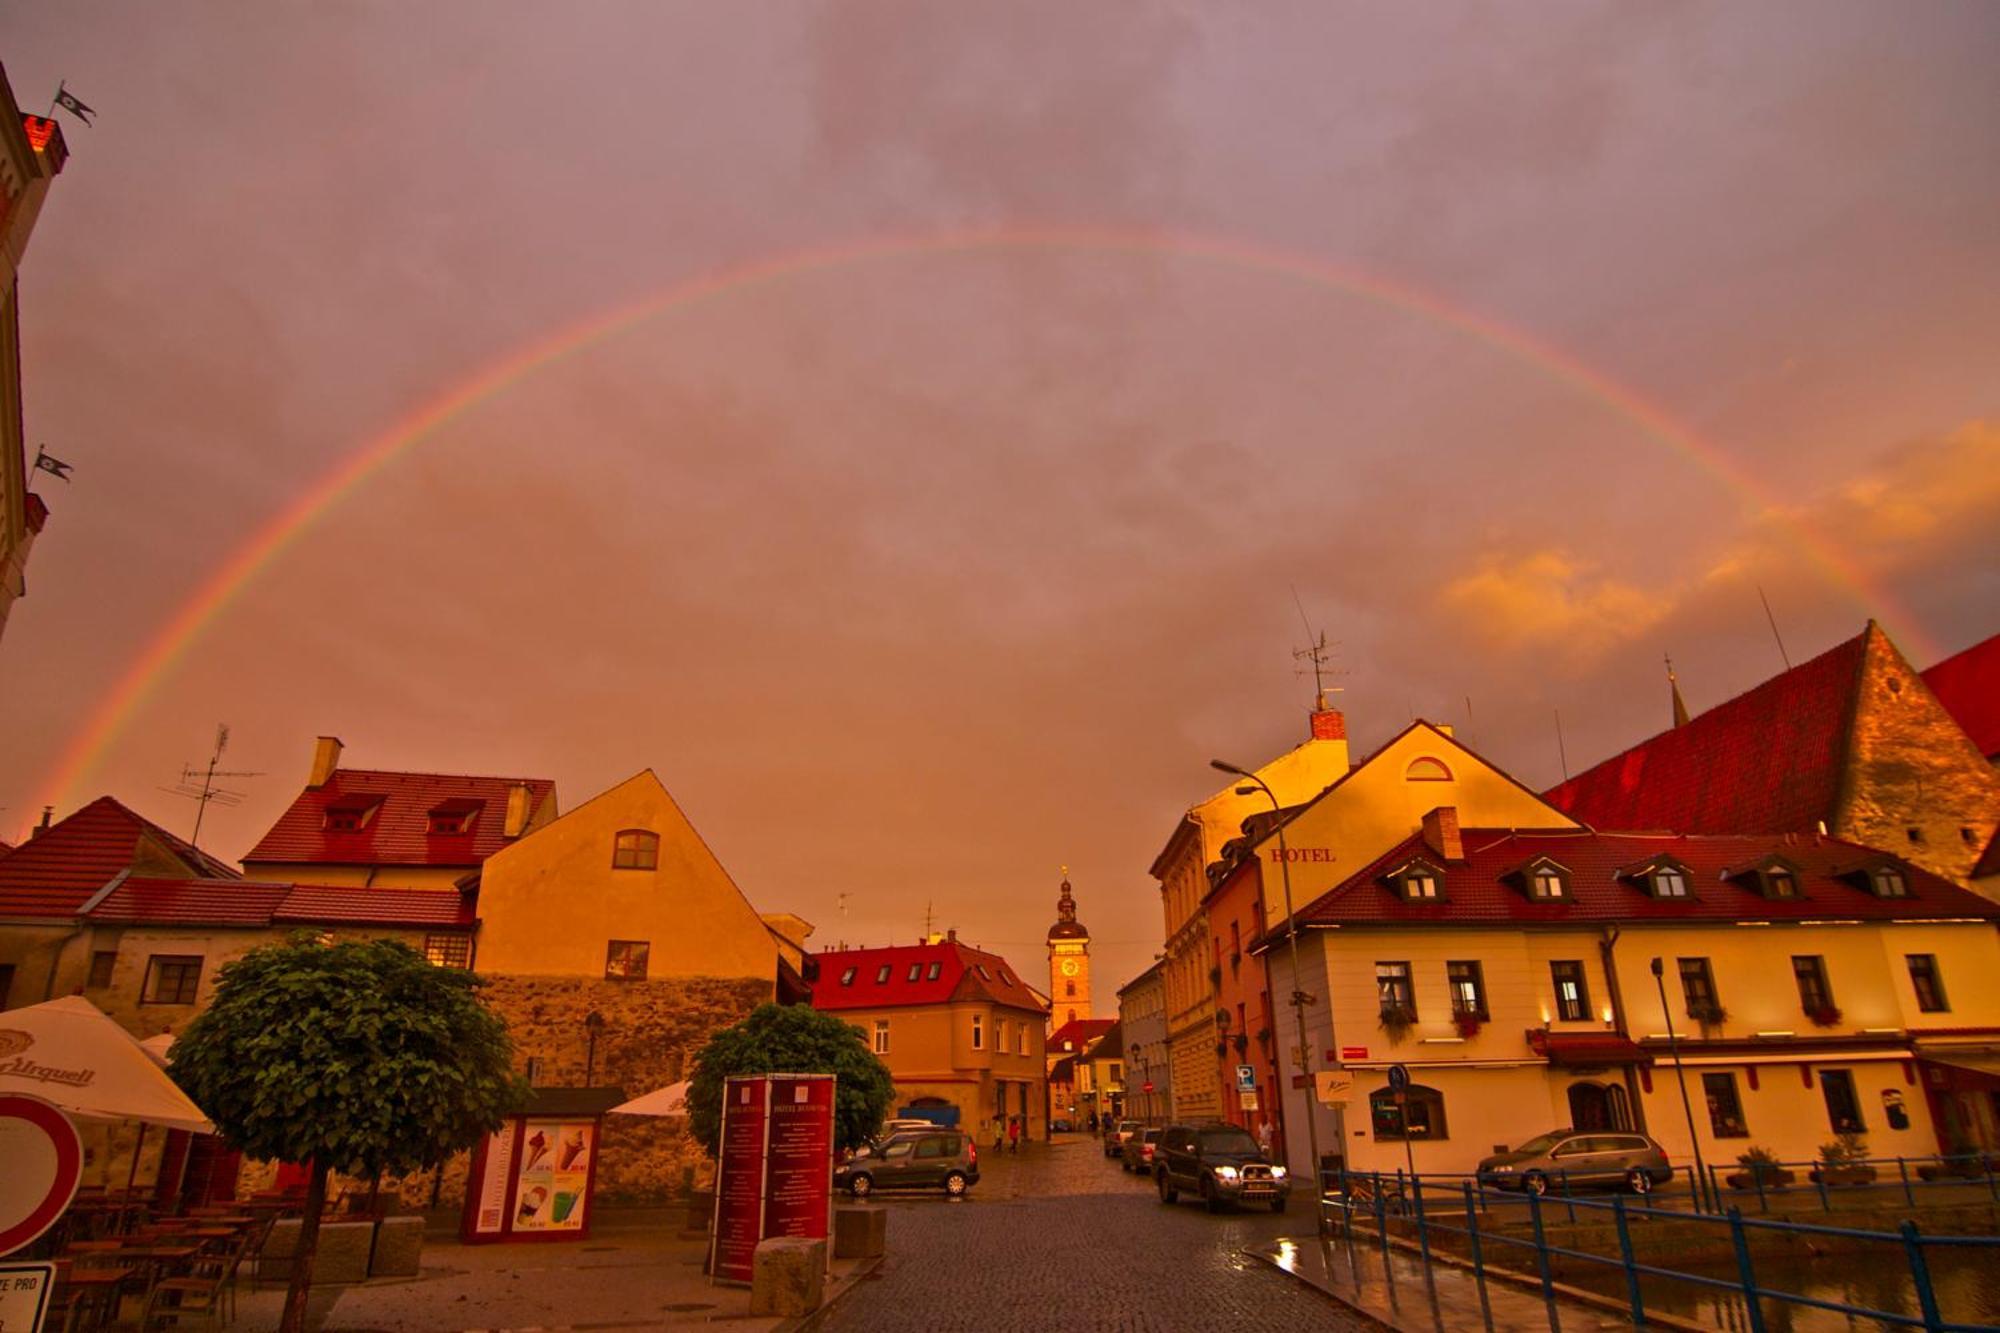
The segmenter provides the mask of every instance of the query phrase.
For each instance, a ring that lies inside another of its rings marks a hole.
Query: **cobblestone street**
[[[1344,1308],[1239,1252],[1283,1234],[1311,1233],[1310,1211],[1299,1199],[1283,1217],[1261,1210],[1210,1216],[1197,1204],[1161,1205],[1149,1182],[1104,1158],[1093,1140],[1060,1135],[1053,1146],[1034,1145],[1019,1159],[981,1150],[982,1179],[965,1200],[883,1194],[889,1213],[889,1257],[874,1278],[865,1281],[813,1328],[827,1331],[966,1330],[970,1333],[1008,1333],[1012,1330],[1267,1330],[1273,1326],[1311,1329],[1368,1327]]]

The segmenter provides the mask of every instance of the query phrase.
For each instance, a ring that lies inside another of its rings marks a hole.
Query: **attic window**
[[[1393,890],[1408,902],[1433,902],[1442,900],[1444,896],[1442,889],[1443,877],[1437,868],[1422,860],[1413,860],[1391,872],[1388,881]]]
[[[1793,899],[1801,896],[1797,875],[1790,867],[1780,863],[1771,863],[1759,871],[1764,896],[1773,899]]]
[[[1908,881],[1898,868],[1885,865],[1873,868],[1868,874],[1871,889],[1879,898],[1905,898],[1910,896]]]
[[[368,829],[383,800],[378,794],[343,798],[325,807],[323,827],[328,832],[356,832]]]
[[[916,982],[920,977],[923,965],[920,963],[911,963],[906,980],[909,982]]]
[[[1537,901],[1564,901],[1570,899],[1569,875],[1565,868],[1552,860],[1541,859],[1529,864],[1522,872],[1525,884],[1530,898]]]
[[[455,835],[468,833],[472,831],[484,802],[471,799],[454,799],[443,802],[429,810],[427,832],[432,835]]]
[[[891,966],[885,963],[879,967],[876,979],[876,984],[880,985],[888,982],[891,970]]]
[[[840,984],[845,987],[852,984],[856,976],[858,968],[851,966],[844,970],[840,979]]]
[[[975,965],[977,970],[982,978],[990,982],[992,978],[985,965]]]
[[[615,835],[613,868],[657,869],[659,836],[651,832],[638,829],[621,830]]]
[[[926,971],[926,980],[934,981],[939,979],[941,972],[941,962],[937,961],[933,961],[929,965]]]
[[[1656,899],[1686,899],[1690,897],[1690,884],[1686,870],[1673,861],[1660,861],[1628,874],[1639,882],[1646,892]]]
[[[1427,756],[1421,756],[1410,763],[1406,769],[1405,781],[1452,781],[1452,775],[1448,767],[1440,760]]]

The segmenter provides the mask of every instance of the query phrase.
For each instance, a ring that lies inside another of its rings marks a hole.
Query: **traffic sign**
[[[1237,1088],[1238,1092],[1254,1092],[1256,1088],[1256,1072],[1254,1066],[1247,1064],[1240,1064],[1236,1066]]]
[[[1401,1092],[1408,1088],[1410,1080],[1407,1067],[1400,1063],[1390,1065],[1387,1071],[1388,1086],[1392,1091]]]
[[[0,1328],[9,1333],[37,1333],[42,1328],[54,1286],[54,1263],[34,1263],[0,1264]]]
[[[25,1247],[53,1225],[69,1205],[80,1181],[83,1150],[75,1127],[61,1109],[39,1098],[17,1093],[0,1093],[0,1159],[8,1168],[0,1177],[0,1256]]]

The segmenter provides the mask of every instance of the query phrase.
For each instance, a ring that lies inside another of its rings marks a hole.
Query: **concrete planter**
[[[1830,1166],[1824,1165],[1812,1168],[1808,1175],[1811,1181],[1832,1186],[1865,1184],[1874,1182],[1877,1178],[1877,1170],[1873,1165],[1856,1164]]]
[[[374,1245],[376,1222],[326,1220],[321,1221],[313,1272],[313,1286],[357,1283],[368,1278]],[[277,1221],[257,1262],[256,1281],[281,1283],[290,1281],[301,1228],[301,1219],[288,1218]],[[417,1223],[420,1235],[422,1219],[410,1219]]]
[[[416,1277],[420,1274],[425,1222],[421,1216],[393,1216],[382,1219],[377,1225],[368,1272],[370,1277]]]
[[[1787,1187],[1795,1183],[1797,1175],[1788,1168],[1776,1167],[1765,1167],[1753,1171],[1747,1170],[1730,1173],[1725,1178],[1726,1185],[1732,1190],[1747,1191]]]

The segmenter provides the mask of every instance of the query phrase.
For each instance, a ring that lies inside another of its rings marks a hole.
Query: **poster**
[[[753,1277],[755,1248],[764,1235],[765,1172],[769,1122],[768,1111],[771,1082],[768,1076],[734,1076],[725,1080],[721,1137],[710,1259],[711,1279],[717,1282],[749,1283]]]
[[[835,1079],[832,1075],[773,1075],[769,1097],[766,1199],[763,1237],[825,1238],[829,1235],[832,1192],[833,1122]]]
[[[507,1196],[512,1172],[516,1123],[510,1119],[503,1122],[502,1127],[488,1137],[479,1160],[480,1175],[476,1183],[476,1208],[472,1230],[478,1235],[498,1235],[504,1231]]]
[[[595,1145],[594,1122],[586,1119],[528,1118],[523,1125],[512,1231],[519,1233],[579,1231],[584,1227],[591,1160]]]

